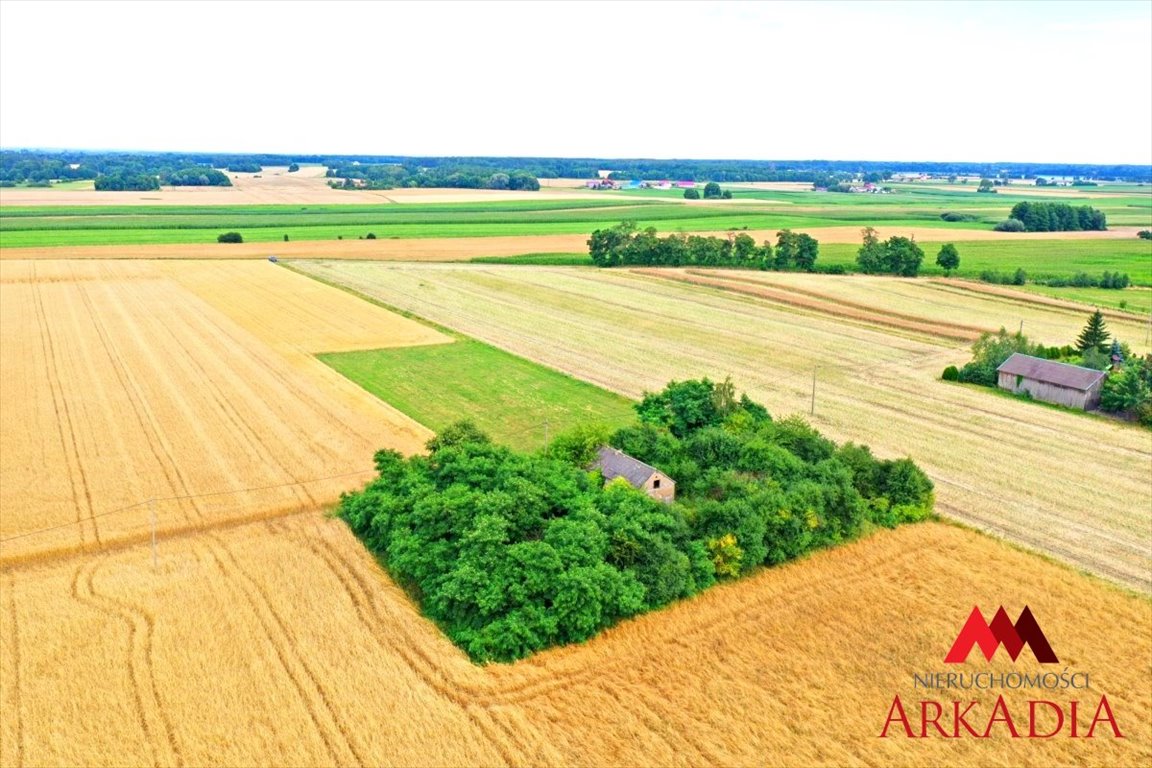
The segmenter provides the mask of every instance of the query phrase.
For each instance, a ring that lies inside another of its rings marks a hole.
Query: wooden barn
[[[999,387],[1017,394],[1027,391],[1034,399],[1074,408],[1089,410],[1098,407],[1103,382],[1107,372],[1015,353],[997,369]]]
[[[598,450],[598,457],[591,467],[600,471],[607,482],[621,476],[634,487],[644,491],[651,497],[666,503],[671,503],[675,497],[675,482],[664,473],[614,448],[605,445]]]

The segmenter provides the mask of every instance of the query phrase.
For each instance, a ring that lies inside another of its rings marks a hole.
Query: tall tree
[[[876,230],[870,226],[861,231],[863,243],[857,254],[857,264],[860,270],[866,274],[877,273],[883,271],[884,248],[880,243]]]
[[[952,271],[959,267],[960,261],[958,251],[954,244],[950,243],[946,243],[941,248],[936,259],[936,264],[945,270],[946,274],[950,275]]]
[[[1090,317],[1088,322],[1076,341],[1076,349],[1083,354],[1089,350],[1096,350],[1102,353],[1107,352],[1110,336],[1101,311],[1097,309]]]

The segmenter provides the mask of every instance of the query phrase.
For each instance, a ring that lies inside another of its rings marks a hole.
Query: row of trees
[[[1111,336],[1101,310],[1095,310],[1073,344],[1048,347],[1031,341],[1020,332],[1010,334],[1003,327],[996,334],[984,333],[972,346],[972,360],[960,368],[949,366],[942,375],[943,379],[994,387],[998,386],[997,370],[1014,352],[1110,372],[1102,385],[1100,409],[1125,416],[1147,426],[1152,426],[1152,354],[1136,357],[1128,345]]]
[[[1052,202],[1020,202],[1012,207],[1009,219],[1019,221],[1023,226],[1023,231],[1034,232],[1059,231],[1101,231],[1106,229],[1106,217],[1104,213],[1090,206],[1072,206],[1066,203]]]
[[[145,191],[158,190],[162,184],[173,186],[232,186],[231,181],[226,174],[218,170],[206,167],[192,167],[166,172],[158,176],[152,174],[127,171],[116,171],[112,173],[99,175],[95,178],[94,186],[97,191]]]
[[[1088,165],[1066,164],[797,160],[719,160],[504,157],[426,157],[383,155],[302,155],[199,153],[156,153],[20,150],[0,152],[0,180],[19,182],[82,178],[90,179],[116,168],[134,168],[134,172],[160,175],[164,170],[197,165],[224,168],[250,163],[265,166],[281,166],[303,162],[343,168],[358,163],[365,165],[393,164],[432,169],[450,166],[479,168],[488,174],[519,171],[538,178],[596,178],[600,169],[613,169],[615,179],[662,179],[713,180],[718,182],[773,181],[816,182],[820,179],[845,179],[857,177],[876,182],[897,173],[922,172],[945,177],[950,175],[1031,178],[1037,175],[1125,180],[1152,183],[1152,167],[1145,165]]]
[[[673,234],[660,237],[653,226],[639,231],[635,222],[627,221],[608,228],[595,230],[587,242],[593,263],[601,267],[640,265],[645,266],[720,266],[778,270],[814,271],[820,243],[809,235],[785,229],[778,232],[776,246],[766,240],[759,246],[747,232],[731,233],[726,237]]]
[[[641,423],[616,433],[587,425],[559,437],[542,454],[524,455],[496,445],[467,422],[450,426],[428,443],[428,455],[405,458],[390,450],[375,455],[378,476],[363,491],[343,497],[339,514],[446,633],[476,661],[511,661],[556,644],[584,641],[617,621],[695,594],[720,580],[731,579],[855,537],[869,523],[891,526],[931,515],[933,484],[910,460],[880,461],[864,446],[837,446],[797,418],[775,422],[762,406],[735,394],[731,383],[715,384],[707,380],[672,383],[663,392],[647,395],[637,407]],[[620,478],[608,483],[587,469],[599,445],[612,444],[674,477],[679,497],[674,504],[658,503]]]
[[[526,171],[503,169],[494,172],[487,168],[464,165],[443,165],[435,167],[395,164],[345,164],[328,168],[326,177],[339,181],[329,182],[333,187],[349,189],[356,188],[381,189],[427,187],[438,187],[537,191],[540,187],[538,179]]]

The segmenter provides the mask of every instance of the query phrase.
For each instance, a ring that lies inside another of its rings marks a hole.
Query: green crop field
[[[1116,193],[1091,192],[1097,197],[1084,197],[1072,189],[1056,198],[1028,196],[1019,191],[980,196],[968,191],[902,185],[892,194],[879,195],[826,193],[803,190],[753,190],[734,187],[734,196],[741,204],[684,204],[681,191],[639,190],[605,191],[601,199],[579,200],[548,199],[483,203],[356,205],[156,206],[85,206],[29,207],[6,206],[0,210],[0,247],[189,243],[213,242],[221,231],[240,231],[246,241],[313,240],[357,239],[371,233],[380,238],[470,237],[569,234],[582,234],[627,219],[663,232],[794,229],[833,226],[918,226],[958,231],[987,229],[1007,216],[1012,205],[1021,200],[1055,199],[1075,205],[1090,204],[1104,211],[1112,225],[1152,226],[1152,194],[1143,194],[1141,187],[1123,187]],[[944,222],[939,216],[949,210],[978,217],[972,222]]]
[[[540,449],[548,436],[582,423],[596,422],[619,428],[635,420],[631,400],[486,344],[468,339],[460,339],[450,344],[324,354],[318,357],[332,368],[435,432],[457,420],[470,419],[497,441],[519,450]]]
[[[1080,271],[1097,276],[1105,271],[1127,273],[1134,284],[1147,286],[1152,285],[1152,242],[1135,238],[1128,240],[1016,240],[963,241],[959,238],[954,242],[960,254],[960,268],[954,274],[963,277],[978,277],[981,271],[992,270],[1011,273],[1020,267],[1033,278],[1067,276]],[[817,265],[841,264],[853,267],[859,246],[855,244],[821,244]],[[940,245],[930,242],[924,245],[925,256],[921,274],[940,275],[945,274],[934,262]]]

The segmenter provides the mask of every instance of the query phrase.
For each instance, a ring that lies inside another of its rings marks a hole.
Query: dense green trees
[[[375,455],[378,476],[363,491],[342,497],[340,515],[445,632],[477,661],[518,659],[552,645],[583,641],[614,622],[701,591],[721,579],[735,577],[856,536],[866,525],[895,525],[931,514],[932,482],[909,460],[878,461],[865,446],[833,444],[798,418],[774,421],[763,407],[735,394],[732,384],[703,380],[672,383],[660,393],[648,393],[637,407],[641,423],[609,435],[600,428],[583,427],[557,438],[543,455],[522,455],[493,444],[467,421],[445,429],[428,444],[429,454],[406,459],[390,450]],[[598,446],[607,442],[664,471],[677,481],[677,502],[657,502],[620,479],[607,483],[584,469]]]
[[[208,167],[199,166],[195,167],[184,168],[166,173],[161,177],[164,184],[175,186],[219,186],[223,187],[232,186],[231,180],[221,171]]]
[[[893,236],[881,243],[874,228],[866,227],[862,232],[862,245],[857,254],[857,267],[866,274],[890,274],[911,277],[917,276],[925,254],[914,239],[901,236]]]
[[[496,172],[511,173],[518,171],[536,178],[595,178],[599,169],[613,169],[613,179],[706,179],[722,183],[746,181],[787,181],[832,183],[860,176],[866,181],[882,180],[901,172],[922,172],[938,175],[992,176],[1004,172],[1015,178],[1030,178],[1036,175],[1127,180],[1147,183],[1152,181],[1152,170],[1146,165],[1085,165],[1063,164],[859,161],[810,160],[806,161],[756,160],[682,160],[510,157],[430,157],[387,155],[315,155],[156,153],[25,150],[0,150],[0,181],[24,182],[82,178],[88,179],[120,169],[157,175],[169,170],[196,165],[224,168],[242,161],[266,166],[284,166],[293,163],[312,163],[335,167],[389,164],[440,171],[449,166],[473,168],[486,178]]]
[[[356,188],[383,189],[411,187],[437,187],[537,191],[540,187],[538,178],[530,173],[512,168],[496,168],[444,161],[432,167],[415,164],[342,162],[331,165],[326,172],[326,177],[345,180],[343,185],[337,184],[336,188],[352,189]]]
[[[730,233],[727,237],[674,234],[659,238],[656,228],[650,227],[638,232],[634,222],[626,221],[608,228],[595,230],[587,242],[592,260],[597,266],[608,267],[627,265],[666,266],[716,266],[784,270],[814,271],[820,244],[807,233],[795,233],[786,229],[778,232],[776,247],[767,241],[758,246],[749,234],[742,232]]]
[[[694,188],[688,188],[684,190],[683,195],[684,199],[693,200],[700,200],[700,195],[699,191]]]
[[[722,191],[719,184],[710,180],[705,186],[703,190],[703,199],[719,199],[722,195]]]
[[[243,159],[230,162],[227,166],[227,171],[235,173],[260,173],[263,167],[257,162],[250,160]]]
[[[120,172],[114,174],[98,176],[93,183],[96,191],[151,191],[160,189],[160,180],[154,175],[139,173]]]
[[[1035,232],[1056,231],[1085,231],[1106,229],[1106,218],[1104,213],[1089,206],[1074,207],[1065,203],[1051,202],[1020,202],[1012,207],[1010,217],[1021,222],[1025,231]]]

